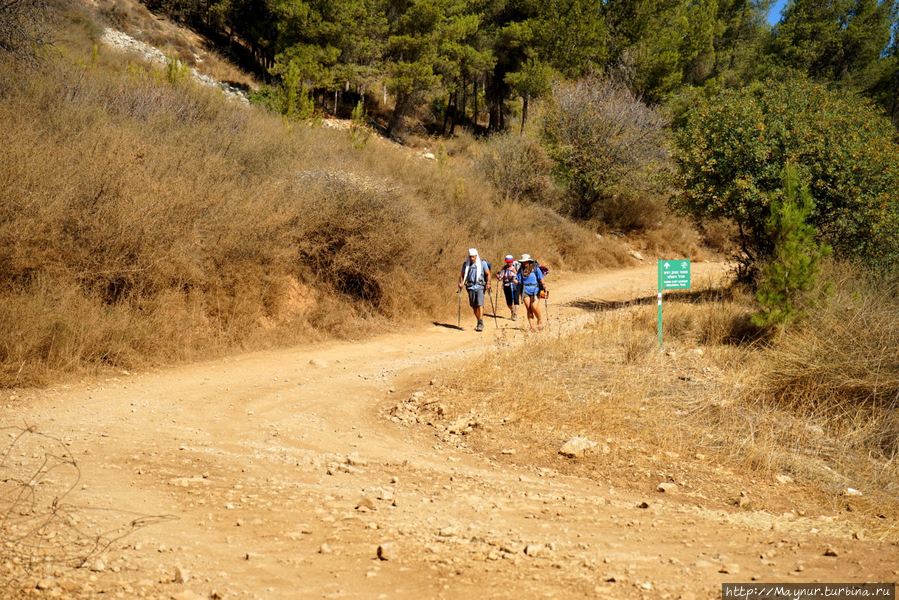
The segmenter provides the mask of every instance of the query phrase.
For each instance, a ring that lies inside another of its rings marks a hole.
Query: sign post
[[[690,260],[658,260],[658,294],[657,298],[658,310],[658,328],[659,350],[662,351],[662,304],[663,290],[672,289],[689,289],[691,285],[690,278]]]

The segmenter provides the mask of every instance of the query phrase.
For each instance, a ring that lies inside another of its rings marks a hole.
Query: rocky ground
[[[0,393],[3,452],[0,473],[0,531],[5,545],[0,571],[2,597],[195,599],[200,598],[719,598],[724,582],[893,582],[899,572],[899,555],[894,546],[863,535],[846,514],[766,510],[698,497],[681,488],[578,477],[540,461],[494,430],[492,452],[475,443],[476,419],[445,419],[433,381],[439,369],[474,361],[497,341],[523,337],[507,319],[477,334],[467,314],[458,332],[455,313],[436,324],[426,324],[360,343],[328,343],[280,352],[261,353],[147,373],[128,373],[42,390],[8,390]],[[591,315],[572,305],[574,300],[617,300],[654,295],[655,270],[649,267],[576,278],[554,273],[552,327],[574,327]],[[788,508],[796,488],[787,481],[757,482],[751,473],[728,472],[734,487],[780,500],[768,505]],[[684,480],[698,460],[663,454],[656,458],[659,473],[681,473]],[[722,269],[718,264],[695,263],[693,277]]]

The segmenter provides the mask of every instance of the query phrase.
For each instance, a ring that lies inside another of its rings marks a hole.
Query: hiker
[[[517,321],[517,308],[520,304],[521,292],[521,288],[518,282],[518,271],[520,267],[520,263],[514,260],[514,255],[505,255],[505,266],[496,274],[496,278],[502,283],[506,302],[511,313],[511,321]]]
[[[491,288],[490,277],[490,264],[486,261],[481,259],[476,248],[469,248],[469,257],[462,268],[459,284],[460,291],[464,285],[468,292],[470,306],[473,310],[474,315],[477,319],[476,331],[482,331],[484,327],[483,322],[485,288],[488,293]]]
[[[540,307],[540,294],[542,290],[547,290],[543,280],[543,272],[529,254],[522,254],[519,260],[521,266],[518,272],[518,282],[522,289],[522,302],[526,308],[529,327],[531,332],[544,328],[543,318]],[[533,323],[534,318],[538,322],[535,330]]]

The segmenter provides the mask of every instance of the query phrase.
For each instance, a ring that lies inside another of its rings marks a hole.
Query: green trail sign
[[[658,329],[659,349],[662,350],[662,291],[670,289],[689,289],[691,285],[690,278],[690,260],[658,260]]]
[[[658,263],[659,285],[659,291],[670,289],[689,289],[691,285],[690,280],[690,260],[660,260]]]

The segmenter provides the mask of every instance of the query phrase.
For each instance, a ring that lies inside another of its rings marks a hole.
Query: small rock
[[[180,566],[176,566],[173,579],[174,583],[180,584],[184,584],[188,582],[190,578],[190,572]]]
[[[327,368],[329,363],[325,360],[317,358],[312,358],[314,359],[310,360],[309,364],[318,368]]]
[[[788,484],[793,482],[793,478],[787,475],[781,474],[775,477],[776,481],[781,484]]]
[[[190,590],[186,590],[172,595],[172,600],[205,600],[204,596],[198,594]]]
[[[630,250],[629,253],[632,257],[636,259],[636,260],[643,261],[645,260],[641,253],[635,250]]]
[[[575,436],[565,443],[559,450],[559,454],[570,458],[582,456],[592,449],[597,446],[597,443],[592,441],[585,437]]]
[[[102,559],[98,558],[91,567],[91,570],[97,572],[103,572],[106,568],[105,563]]]
[[[838,554],[837,550],[832,547],[828,547],[824,552],[824,556],[831,557],[836,557],[839,555]]]
[[[735,563],[728,563],[722,565],[719,569],[719,573],[733,574],[737,574],[740,572],[740,568],[739,564]]]
[[[383,561],[396,561],[399,557],[398,548],[394,542],[384,542],[379,545],[377,549],[377,557]]]
[[[332,549],[330,547],[327,543],[322,543],[319,548],[319,553],[322,554],[330,554],[332,553]]]
[[[847,488],[845,491],[845,495],[848,496],[863,496],[862,492],[856,489],[852,488]]]
[[[673,493],[677,491],[677,485],[673,483],[667,482],[661,482],[657,487],[657,491],[663,493]]]
[[[363,510],[372,511],[376,510],[376,506],[374,500],[370,497],[366,496],[360,500],[360,502],[355,506],[356,510]]]
[[[364,467],[368,466],[368,462],[364,459],[356,455],[348,455],[346,459],[346,464],[357,467]]]
[[[545,552],[545,547],[541,544],[532,543],[525,546],[524,553],[528,556],[533,557],[537,557]]]
[[[642,502],[640,502],[636,507],[640,509],[648,509],[650,505],[648,502],[644,501]]]

